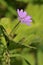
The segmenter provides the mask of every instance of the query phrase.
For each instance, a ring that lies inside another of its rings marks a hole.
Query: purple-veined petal
[[[24,12],[22,13],[21,14],[21,18],[24,18],[28,15],[26,14],[28,13]]]
[[[31,20],[25,20],[24,18],[24,23],[28,25],[31,25],[29,24],[33,21]]]
[[[32,18],[31,16],[27,16],[26,15],[25,20],[28,20]]]
[[[19,17],[22,17],[23,13],[23,10],[20,10],[19,13]]]
[[[21,10],[17,9],[18,16],[20,17],[22,15],[23,11],[24,10]]]
[[[27,13],[21,9],[22,10],[17,9],[18,17],[19,21],[21,21],[21,23],[26,23],[24,24],[30,25],[31,21],[32,22],[31,18],[33,17],[27,15]]]
[[[27,13],[25,12],[23,12],[22,8],[21,10],[17,9],[18,16],[21,18],[22,18],[26,17]]]

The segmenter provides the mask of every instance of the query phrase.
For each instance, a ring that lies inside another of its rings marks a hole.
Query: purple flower
[[[22,10],[17,9],[18,17],[19,21],[21,21],[21,22],[26,24],[29,25],[30,25],[31,21],[32,22],[31,18],[33,17],[27,15],[27,12],[26,12],[21,9]]]

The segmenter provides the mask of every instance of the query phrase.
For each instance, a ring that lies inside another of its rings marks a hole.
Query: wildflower
[[[27,15],[27,12],[26,12],[21,9],[22,10],[17,9],[18,17],[19,21],[21,21],[21,23],[26,23],[24,24],[30,25],[31,21],[32,22],[31,18],[33,17]]]

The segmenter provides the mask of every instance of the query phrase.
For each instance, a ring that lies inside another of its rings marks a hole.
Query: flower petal
[[[27,14],[24,10],[24,13],[22,9],[21,10],[17,9],[18,17],[19,21],[21,21],[21,23],[26,23],[24,24],[31,25],[29,24],[33,21],[31,19],[32,17],[27,15]]]
[[[27,16],[27,13],[25,12],[24,11],[22,16],[23,18]]]
[[[32,18],[31,16],[27,16],[26,15],[25,20],[28,20]]]
[[[22,17],[23,13],[23,10],[20,10],[19,15],[19,17]]]
[[[27,15],[27,13],[22,11],[21,13],[20,11],[20,16],[21,18],[25,18]]]

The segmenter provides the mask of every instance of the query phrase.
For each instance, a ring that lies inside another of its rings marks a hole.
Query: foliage
[[[0,0],[0,65],[43,65],[43,0]],[[26,26],[28,25],[24,24],[19,23],[18,25],[19,20],[18,22],[17,16],[17,12],[15,11],[19,8],[20,9],[26,10],[27,13],[32,16],[32,20],[33,20],[31,24],[31,26]]]

